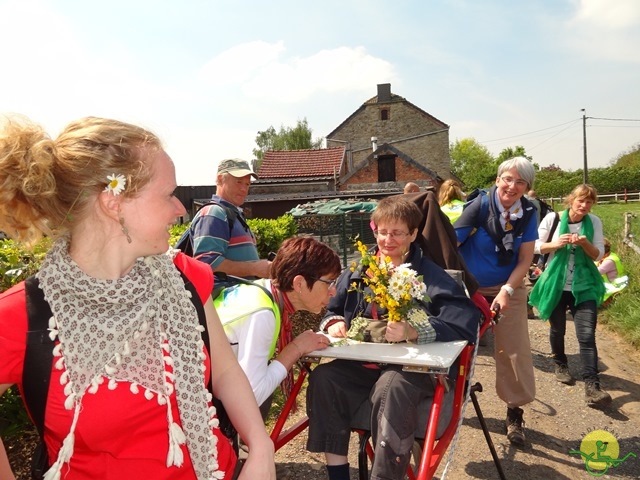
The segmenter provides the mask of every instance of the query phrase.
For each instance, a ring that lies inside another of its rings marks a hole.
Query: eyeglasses
[[[411,234],[407,232],[395,231],[389,232],[385,231],[381,231],[375,230],[373,233],[376,238],[395,238],[402,239],[410,235]]]
[[[320,278],[317,278],[316,281],[319,281],[327,285],[329,289],[336,286],[336,281],[338,280],[328,280]]]
[[[499,178],[507,184],[511,186],[515,185],[517,187],[525,187],[529,184],[525,180],[519,179],[515,179],[512,177],[508,176],[504,176]]]

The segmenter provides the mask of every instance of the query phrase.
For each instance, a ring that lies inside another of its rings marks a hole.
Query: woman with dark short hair
[[[335,293],[335,281],[341,270],[340,258],[330,247],[311,237],[300,236],[284,240],[271,266],[271,279],[254,280],[255,285],[240,284],[227,288],[213,301],[223,324],[224,329],[241,366],[248,378],[264,417],[269,412],[270,398],[278,384],[284,380],[294,364],[305,354],[315,350],[326,348],[329,342],[326,336],[308,329],[293,339],[290,315],[301,310],[319,314]]]

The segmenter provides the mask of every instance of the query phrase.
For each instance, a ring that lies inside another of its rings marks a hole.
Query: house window
[[[380,120],[382,120],[384,121],[389,119],[389,109],[381,109],[380,112]]]
[[[388,155],[386,156],[379,156],[378,161],[378,182],[396,182],[395,161],[395,156]]]

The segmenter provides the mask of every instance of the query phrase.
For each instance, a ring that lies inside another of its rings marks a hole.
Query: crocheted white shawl
[[[116,389],[120,382],[127,382],[119,388],[130,388],[132,395],[143,391],[146,399],[166,406],[168,447],[167,466],[181,467],[184,459],[180,445],[186,443],[198,480],[224,478],[224,472],[218,470],[216,438],[211,429],[218,427],[210,394],[205,387],[203,342],[201,336],[203,330],[178,269],[174,266],[171,254],[150,256],[138,259],[129,273],[117,280],[102,280],[91,277],[84,273],[68,254],[68,240],[60,239],[49,251],[37,276],[53,315],[49,322],[50,338],[59,340],[54,349],[54,367],[64,371],[61,378],[66,398],[65,409],[74,410],[72,425],[55,462],[45,475],[45,480],[59,480],[63,464],[71,459],[74,447],[74,435],[84,395],[95,393],[106,380],[108,389]],[[174,421],[169,400],[174,388],[182,428]],[[167,372],[166,365],[172,365],[173,373]]]

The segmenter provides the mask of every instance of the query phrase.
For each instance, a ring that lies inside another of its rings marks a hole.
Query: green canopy
[[[298,205],[287,212],[293,216],[298,217],[311,214],[330,215],[339,215],[348,212],[362,212],[369,213],[376,209],[377,203],[375,200],[366,201],[355,199],[331,199],[327,200],[319,200],[312,202]]]

